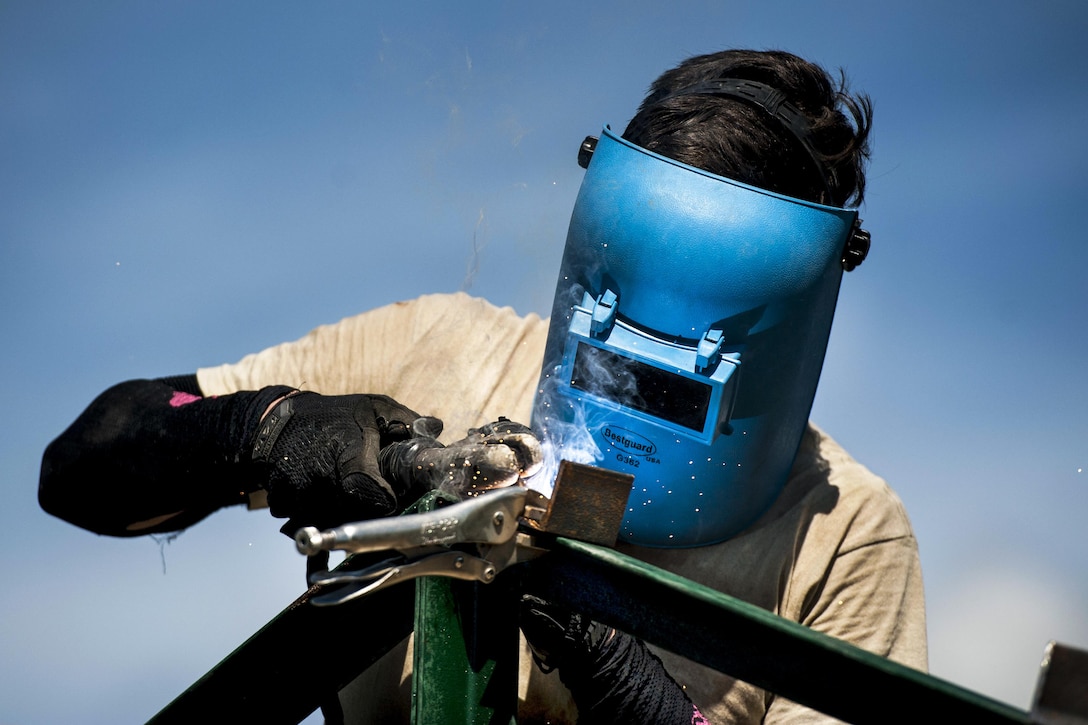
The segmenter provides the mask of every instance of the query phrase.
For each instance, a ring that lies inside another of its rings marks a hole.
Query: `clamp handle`
[[[296,547],[301,554],[310,555],[323,551],[340,550],[355,553],[389,550],[406,550],[437,546],[447,547],[459,543],[493,544],[508,541],[516,534],[519,517],[524,510],[528,490],[520,485],[486,492],[476,497],[428,512],[352,523],[324,531],[311,527],[302,528],[295,534]]]

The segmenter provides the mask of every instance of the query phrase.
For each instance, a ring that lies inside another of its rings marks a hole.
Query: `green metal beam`
[[[412,692],[412,725],[496,725],[513,722],[517,707],[518,635],[516,596],[506,585],[509,579],[488,585],[426,576],[416,581]],[[432,510],[448,503],[434,496],[420,500],[419,510]]]
[[[548,554],[526,565],[521,577],[524,590],[567,606],[677,654],[820,711],[857,725],[940,722],[1010,725],[1029,725],[1030,714],[879,656],[610,549],[567,539],[556,539]]]
[[[974,725],[1030,725],[1032,718],[1026,712],[881,657],[612,550],[560,537],[548,543],[549,553],[506,572],[490,585],[436,579],[420,580],[415,587],[397,585],[335,607],[310,606],[311,589],[156,715],[150,723],[187,723],[215,719],[297,724],[415,629],[417,639],[415,725],[452,722],[493,725],[510,722],[516,696],[516,600],[522,591],[561,603],[692,660],[851,723],[871,723],[968,722]]]
[[[515,608],[501,605],[510,598],[501,586],[428,578],[417,581],[417,609],[414,648],[412,725],[495,725],[514,722],[517,707],[518,635]]]

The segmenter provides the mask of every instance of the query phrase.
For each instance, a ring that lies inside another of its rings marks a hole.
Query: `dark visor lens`
[[[600,397],[620,405],[649,414],[689,429],[700,431],[704,429],[712,388],[706,384],[579,341],[570,382],[571,387]]]

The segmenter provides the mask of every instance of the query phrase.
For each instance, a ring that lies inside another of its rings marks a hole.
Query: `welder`
[[[463,294],[433,295],[384,307],[315,330],[306,337],[194,375],[123,383],[103,393],[45,452],[39,491],[44,509],[100,534],[133,535],[182,529],[221,507],[266,498],[274,516],[288,518],[284,532],[396,513],[434,485],[460,490],[510,485],[563,457],[636,475],[617,545],[625,552],[813,628],[917,668],[926,668],[925,614],[916,542],[901,502],[887,485],[808,421],[844,272],[861,264],[870,244],[856,212],[864,197],[871,103],[815,64],[785,52],[738,50],[692,57],[659,77],[622,134],[606,126],[579,149],[586,172],[570,225],[550,319],[522,315]],[[522,627],[531,646],[524,656],[520,722],[770,723],[827,722],[829,718],[543,601],[524,600]],[[407,674],[397,651],[363,677],[394,676],[373,719],[346,689],[344,711],[361,722],[392,719]],[[404,365],[403,352],[423,345],[440,366]]]

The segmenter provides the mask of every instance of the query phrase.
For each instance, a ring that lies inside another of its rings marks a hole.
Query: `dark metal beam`
[[[557,539],[548,554],[526,565],[522,578],[525,591],[562,604],[668,650],[722,672],[851,723],[910,724],[940,722],[1011,725],[1026,725],[1032,721],[1027,713],[874,654],[734,598],[606,548],[567,539]]]
[[[1028,713],[866,651],[607,548],[563,538],[550,541],[548,554],[507,572],[486,589],[511,587],[506,603],[520,590],[563,604],[694,661],[854,724],[874,723],[969,722],[973,725],[1031,725]],[[296,724],[407,636],[413,627],[416,587],[400,584],[332,608],[310,606],[311,589],[149,721],[157,725],[215,719]],[[473,640],[495,620],[473,616]],[[460,608],[461,627],[468,610]],[[471,662],[481,658],[469,652]]]
[[[311,588],[151,719],[153,725],[184,724],[213,721],[230,722],[299,723],[412,632],[415,590],[413,586],[398,586],[334,607],[318,607],[308,604],[315,591]]]

